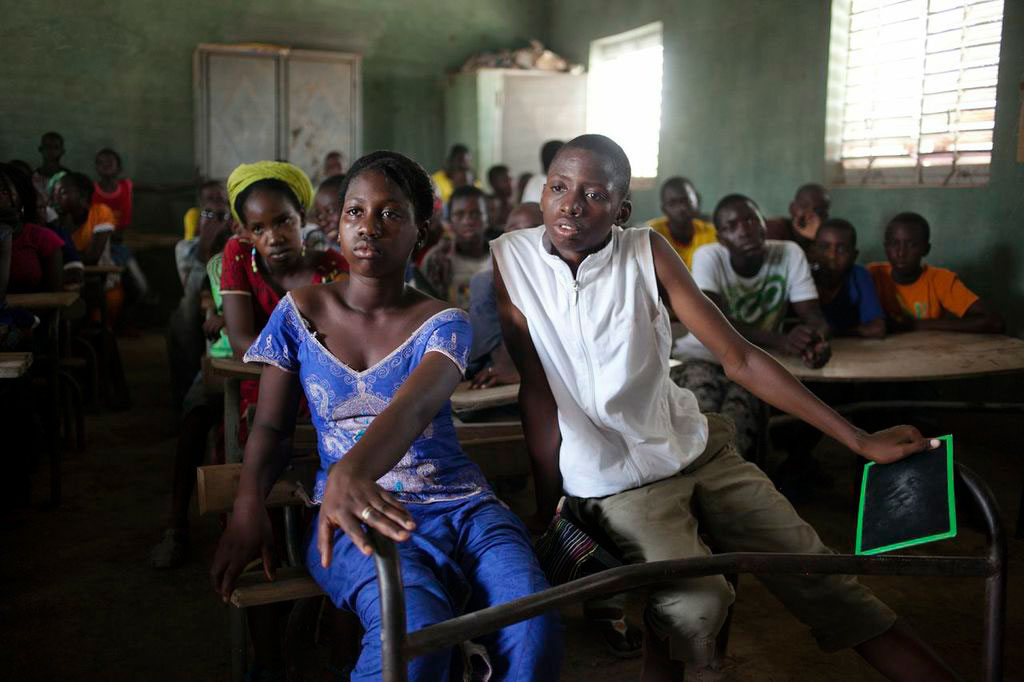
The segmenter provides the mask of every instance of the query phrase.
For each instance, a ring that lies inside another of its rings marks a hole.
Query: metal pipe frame
[[[772,574],[822,574],[980,577],[986,578],[983,656],[985,679],[994,682],[1002,679],[1006,582],[1006,539],[996,503],[987,485],[966,467],[957,465],[958,474],[980,510],[986,526],[988,544],[986,556],[912,556],[904,555],[864,556],[837,554],[817,555],[773,553],[730,553],[688,559],[653,562],[619,567],[561,585],[509,602],[470,613],[406,634],[405,611],[398,556],[394,543],[370,529],[381,595],[382,641],[382,681],[387,682],[405,682],[407,678],[406,660],[448,647],[551,610],[599,596],[669,583],[685,578],[731,573]]]

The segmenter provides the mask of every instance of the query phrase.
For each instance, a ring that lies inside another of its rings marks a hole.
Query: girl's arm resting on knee
[[[218,545],[211,571],[213,586],[225,602],[229,599],[236,579],[249,561],[261,554],[267,579],[273,580],[275,563],[272,531],[264,502],[266,497],[290,458],[292,437],[301,391],[297,375],[272,366],[265,366],[261,374],[259,395],[254,422],[247,441],[239,484],[229,523]]]
[[[537,505],[536,514],[529,524],[533,532],[541,532],[554,515],[562,490],[562,479],[559,466],[559,453],[561,441],[557,407],[542,365],[531,338],[526,318],[511,301],[496,262],[494,265],[495,289],[503,340],[521,377],[518,400],[524,428],[525,439],[533,470]]]
[[[394,468],[446,403],[462,378],[460,370],[451,359],[438,352],[427,352],[381,414],[374,418],[364,434],[344,456],[331,467],[322,500],[317,529],[317,544],[324,567],[330,566],[334,528],[341,529],[364,554],[371,555],[372,547],[362,525],[370,526],[387,537],[400,542],[408,539],[416,525],[401,503],[375,483],[379,478]]]
[[[794,415],[836,439],[855,452],[876,462],[890,462],[930,447],[937,447],[937,441],[928,441],[912,426],[898,426],[872,434],[857,429],[831,408],[823,403],[768,354],[748,342],[733,328],[715,305],[701,292],[664,238],[652,232],[652,248],[657,279],[660,291],[682,322],[720,361],[728,377],[778,409]]]

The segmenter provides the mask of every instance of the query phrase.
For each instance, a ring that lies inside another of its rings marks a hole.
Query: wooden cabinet
[[[342,151],[348,165],[361,153],[360,56],[354,54],[292,49],[273,46],[233,46],[202,44],[194,51],[193,70],[195,113],[195,163],[204,177],[223,179],[240,163],[272,159],[291,161],[309,173],[311,178],[318,176],[326,153],[335,150]]]
[[[503,69],[484,69],[474,73],[462,73],[451,76],[446,80],[445,103],[445,135],[446,149],[459,141],[470,147],[478,175],[486,185],[486,170],[496,164],[507,164],[514,177],[521,172],[538,173],[540,169],[539,149],[545,141],[553,139],[567,140],[586,132],[586,75]]]

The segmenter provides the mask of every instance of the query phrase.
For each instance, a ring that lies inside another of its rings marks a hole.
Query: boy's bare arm
[[[930,443],[912,426],[900,426],[869,434],[857,429],[811,393],[769,355],[746,340],[733,328],[715,305],[700,291],[667,242],[659,235],[652,232],[651,237],[655,268],[660,292],[685,325],[720,361],[728,377],[770,404],[807,422],[868,459],[879,462],[895,461],[909,454],[937,445],[937,440]]]
[[[913,329],[918,330],[951,331],[978,333],[1003,333],[1005,329],[1005,324],[1002,317],[988,309],[979,298],[968,309],[961,318],[943,318],[927,320],[912,320]]]
[[[561,441],[557,407],[542,365],[529,333],[528,323],[524,315],[512,304],[496,263],[494,263],[495,293],[504,342],[521,377],[519,403],[526,443],[533,469],[537,507],[531,530],[541,531],[553,516],[562,491],[562,479],[559,467],[559,452]]]

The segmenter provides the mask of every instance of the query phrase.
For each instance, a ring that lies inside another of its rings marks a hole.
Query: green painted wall
[[[477,50],[520,46],[540,32],[542,0],[511,2],[381,0],[38,0],[4,13],[0,67],[4,93],[0,108],[0,159],[22,158],[36,165],[39,134],[52,129],[66,136],[65,165],[92,174],[94,151],[108,145],[121,151],[127,175],[142,181],[186,181],[193,176],[192,52],[197,43],[263,42],[305,48],[360,52],[363,56],[363,150],[388,147],[411,155],[432,171],[444,159],[442,76]],[[174,196],[139,194],[138,223],[148,229],[177,230],[182,212],[193,202],[188,194]]]
[[[708,211],[725,192],[738,191],[753,195],[769,215],[784,213],[795,188],[805,181],[824,180],[824,141],[830,8],[828,1],[797,0],[635,0],[627,4],[606,0],[559,0],[553,3],[547,38],[551,48],[574,61],[587,62],[590,41],[659,20],[663,22],[665,58],[659,167],[662,178],[682,173],[696,180]],[[1024,78],[1024,1],[1006,0],[991,181],[984,187],[896,189],[845,188],[833,190],[833,214],[850,219],[859,229],[862,260],[882,259],[881,232],[888,217],[903,209],[923,213],[933,225],[932,262],[956,269],[971,287],[998,306],[1018,333],[1024,324],[1024,165],[1015,161],[1020,94],[1017,86]],[[658,212],[657,190],[635,192],[638,217],[647,218]],[[622,101],[629,107],[629,84],[624,82]]]

